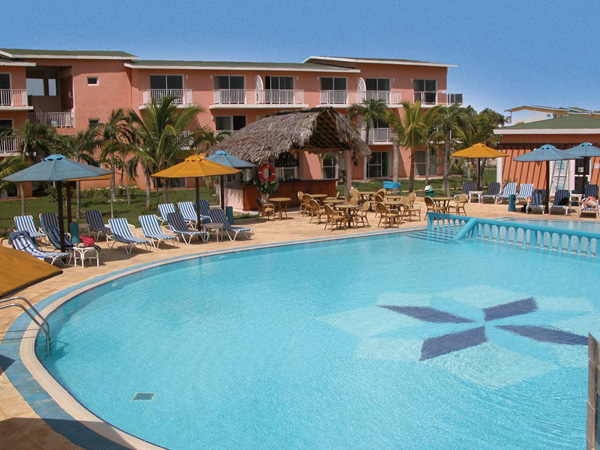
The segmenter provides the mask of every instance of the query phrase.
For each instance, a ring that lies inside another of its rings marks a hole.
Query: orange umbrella
[[[24,288],[35,283],[63,272],[60,269],[43,261],[39,260],[26,252],[0,246],[0,298],[5,296],[10,293]]]
[[[509,155],[489,147],[482,143],[477,143],[477,144],[462,150],[452,153],[452,157],[459,157],[473,159],[477,159],[477,182],[479,188],[481,185],[480,160],[482,158],[491,158],[508,157]]]
[[[182,162],[159,172],[153,174],[152,177],[159,178],[176,178],[191,177],[195,178],[196,192],[196,209],[198,220],[200,216],[200,203],[199,178],[204,177],[226,175],[238,173],[240,170],[205,159],[203,155],[193,155],[188,157]]]

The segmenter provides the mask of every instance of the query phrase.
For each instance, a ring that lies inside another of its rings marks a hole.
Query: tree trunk
[[[76,206],[75,219],[78,220],[80,219],[81,211],[81,206],[80,208],[81,202],[80,203],[81,195],[81,181],[77,181],[76,184]]]
[[[410,151],[410,165],[409,184],[408,189],[409,193],[414,191],[415,169],[415,150],[411,148]]]
[[[149,208],[151,204],[151,195],[152,185],[151,178],[149,174],[146,174],[146,207]]]
[[[364,157],[363,178],[363,182],[367,183],[368,179],[367,168],[368,162],[367,157]],[[366,145],[369,146],[369,134],[370,128],[368,124],[367,124],[365,128],[366,132],[365,141]]]
[[[129,205],[131,205],[131,197],[130,188],[129,186],[124,184],[121,181],[121,186],[125,189],[126,193],[127,203]]]
[[[110,211],[111,219],[115,218],[114,217],[114,213],[115,191],[115,182],[116,184],[115,175],[115,164],[114,157],[111,162],[111,168],[112,170],[110,186]]]
[[[425,185],[429,185],[429,181],[430,163],[430,154],[431,150],[428,146],[426,149],[425,158],[425,173],[426,171],[425,178]]]
[[[19,186],[20,186],[21,206],[21,215],[25,215],[25,190],[24,183],[20,183]]]
[[[393,146],[393,182],[397,183],[398,182],[399,174],[399,167],[398,169],[399,161],[399,149],[396,141],[394,139]]]
[[[443,184],[442,188],[446,195],[446,196],[450,196],[449,176],[450,160],[450,140],[451,138],[450,131],[448,131],[446,137],[445,145],[444,160],[444,167]]]

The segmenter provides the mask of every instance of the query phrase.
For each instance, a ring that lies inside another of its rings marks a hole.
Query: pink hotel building
[[[399,114],[402,101],[421,101],[426,108],[441,104],[462,103],[462,94],[447,94],[447,70],[454,65],[409,60],[338,57],[311,57],[300,63],[281,63],[141,60],[134,55],[118,51],[71,51],[0,49],[0,125],[19,128],[27,120],[46,123],[55,127],[59,134],[72,134],[87,128],[89,124],[107,120],[112,110],[119,107],[141,111],[152,96],[157,100],[166,95],[176,95],[181,106],[196,105],[202,108],[197,124],[213,130],[237,130],[250,123],[277,111],[329,106],[344,114],[350,104],[371,98],[382,99]],[[360,161],[352,173],[353,179],[363,179],[365,162],[368,178],[387,178],[392,176],[392,136],[385,123],[377,123],[370,131],[369,141],[374,155],[369,161]],[[300,154],[298,166],[290,176],[307,179],[336,178],[339,173],[336,158],[320,161],[316,155]],[[16,138],[2,138],[0,142],[0,157],[13,154],[19,146]],[[408,152],[400,151],[398,172],[400,177],[408,176],[409,168]],[[424,152],[417,152],[417,175],[425,175]],[[438,168],[433,165],[432,174],[438,173]]]

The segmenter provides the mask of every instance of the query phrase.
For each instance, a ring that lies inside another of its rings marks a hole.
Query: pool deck
[[[160,250],[146,251],[142,249],[136,249],[128,256],[118,243],[113,249],[108,249],[105,242],[98,243],[102,248],[100,266],[66,267],[63,274],[25,289],[18,294],[27,298],[35,304],[51,295],[89,280],[139,265],[209,252],[297,241],[365,234],[384,231],[376,226],[379,219],[370,212],[369,219],[371,227],[343,230],[325,231],[323,221],[320,225],[309,223],[309,218],[290,212],[289,219],[281,221],[268,221],[261,219],[248,219],[235,224],[252,227],[255,233],[252,239],[246,240],[240,236],[238,241],[231,242],[227,239],[217,242],[212,239],[207,243],[200,243],[195,239],[191,245],[180,244],[177,249],[162,243]],[[13,385],[5,372],[0,370],[0,425],[1,447],[15,450],[26,449],[64,450],[81,448],[50,427],[48,417],[41,418]],[[573,213],[569,216],[557,215],[526,214],[519,212],[507,212],[507,205],[477,204],[467,204],[466,208],[468,216],[487,218],[509,217],[535,219],[579,220],[578,214]],[[21,311],[15,308],[3,310],[0,320],[0,340],[8,342],[11,338],[9,329]],[[398,229],[408,229],[427,225],[424,212],[421,221],[404,222]],[[0,355],[3,367],[9,364],[4,355]],[[58,426],[53,424],[58,429],[69,426],[68,420]],[[426,207],[420,198],[423,213]],[[589,218],[581,220],[599,222]]]

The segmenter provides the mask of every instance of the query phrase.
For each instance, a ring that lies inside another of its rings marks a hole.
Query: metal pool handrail
[[[51,350],[51,346],[50,325],[41,313],[35,308],[31,302],[24,297],[20,296],[16,296],[5,299],[0,299],[0,309],[6,309],[12,307],[17,307],[23,310],[38,327],[44,332],[46,339],[46,351],[50,354]],[[28,305],[29,309],[20,303],[15,303],[18,301],[24,301]],[[38,318],[42,321],[41,322],[37,320]]]
[[[555,228],[530,224],[524,224],[504,221],[438,213],[427,213],[428,230],[448,234],[454,234],[453,241],[459,241],[467,239],[482,239],[557,251],[597,256],[600,242],[600,234],[581,231]]]

